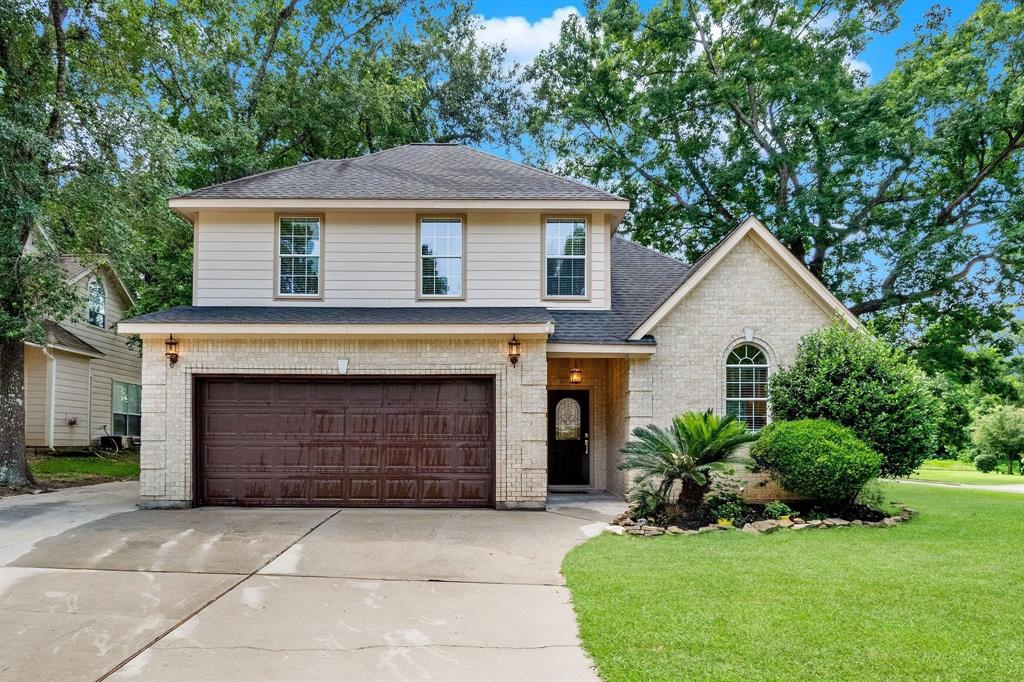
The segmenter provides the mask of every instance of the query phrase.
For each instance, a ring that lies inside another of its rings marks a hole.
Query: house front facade
[[[732,412],[757,429],[768,419],[764,387],[772,367],[790,361],[800,337],[842,315],[855,325],[855,318],[755,219],[747,220],[694,265],[686,264],[614,236],[629,204],[618,196],[457,145],[408,145],[354,159],[317,161],[205,188],[170,200],[171,207],[194,224],[193,304],[124,321],[119,330],[143,339],[141,497],[143,506],[178,507],[198,504],[543,508],[550,490],[624,491],[618,452],[633,427],[667,421],[685,410]]]

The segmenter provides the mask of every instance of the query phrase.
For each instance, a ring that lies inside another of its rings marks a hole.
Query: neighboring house
[[[757,429],[768,420],[764,386],[773,367],[791,360],[799,338],[840,315],[856,326],[856,319],[760,223],[750,218],[692,266],[613,236],[630,205],[620,197],[464,147],[451,145],[408,145],[354,159],[315,161],[194,191],[170,200],[171,208],[194,223],[194,303],[122,322],[120,332],[143,337],[142,503],[151,507],[202,504],[543,508],[549,490],[623,490],[618,451],[635,426],[661,423],[686,410],[730,411]]]
[[[25,414],[26,446],[30,449],[83,449],[97,442],[105,435],[139,438],[141,431],[141,351],[117,334],[117,324],[133,303],[131,295],[111,265],[102,258],[95,267],[87,267],[74,258],[63,256],[60,263],[82,300],[82,311],[61,322],[44,322],[46,344],[25,343]]]

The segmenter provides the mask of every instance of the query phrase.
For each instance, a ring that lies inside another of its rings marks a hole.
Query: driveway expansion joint
[[[119,663],[96,680],[102,682],[117,672],[145,651],[149,649],[214,603],[218,601],[243,583],[259,573],[264,568],[327,522],[343,511],[339,509],[316,523],[283,549],[251,572],[232,584],[173,625],[173,626],[165,631]]]

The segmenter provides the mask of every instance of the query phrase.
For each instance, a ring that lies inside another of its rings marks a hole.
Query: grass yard
[[[951,483],[991,485],[1014,484],[1020,485],[1024,484],[1024,477],[1019,475],[1019,462],[1015,463],[1014,470],[1014,475],[998,472],[983,473],[977,470],[973,465],[955,460],[926,460],[920,469],[911,476],[911,479]]]
[[[697,536],[638,537],[601,535],[572,550],[563,565],[579,620],[582,640],[605,680],[785,680],[806,679],[851,680],[1024,679],[1024,659],[1019,646],[1024,620],[1020,599],[1024,570],[1020,541],[1024,527],[1024,494],[887,484],[887,498],[908,504],[922,513],[911,522],[892,528],[845,528],[829,530],[783,531],[759,537],[734,530]]]
[[[135,479],[139,477],[139,460],[137,452],[114,456],[96,457],[66,457],[48,456],[30,459],[29,466],[33,475],[43,487],[65,487],[110,481]]]

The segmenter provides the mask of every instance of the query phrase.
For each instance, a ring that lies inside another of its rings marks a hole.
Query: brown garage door
[[[207,378],[196,379],[196,432],[198,503],[218,505],[422,506],[493,506],[495,445],[493,381],[489,379],[464,378],[324,379],[298,378]]]

